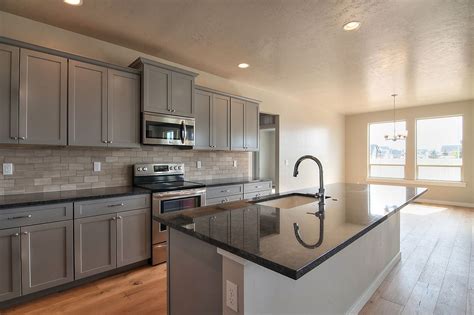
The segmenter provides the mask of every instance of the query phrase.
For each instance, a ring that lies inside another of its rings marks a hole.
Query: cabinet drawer
[[[245,194],[253,192],[268,190],[271,190],[272,188],[272,183],[271,181],[268,181],[264,182],[260,182],[250,183],[244,184],[244,192]]]
[[[207,198],[211,199],[213,198],[217,198],[235,195],[242,194],[243,192],[243,185],[228,185],[224,186],[220,186],[207,188],[206,193]]]
[[[74,217],[76,218],[87,217],[106,214],[114,213],[131,210],[147,208],[150,208],[150,195],[136,195],[138,196],[123,197],[113,198],[99,199],[88,201],[74,203]]]
[[[264,196],[267,196],[271,194],[271,190],[267,190],[265,191],[261,191],[249,193],[244,194],[244,199],[251,199]]]
[[[68,220],[73,218],[73,203],[60,203],[58,204],[53,204],[12,209],[10,210],[2,210],[0,213],[0,229],[32,225],[37,224]]]
[[[206,199],[206,205],[212,205],[224,203],[234,201],[238,201],[243,199],[243,195],[241,194],[239,195],[230,196],[217,198]]]

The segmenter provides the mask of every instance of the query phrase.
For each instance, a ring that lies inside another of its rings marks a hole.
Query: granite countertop
[[[271,179],[258,178],[246,177],[237,177],[233,178],[216,179],[206,180],[198,180],[196,181],[203,184],[207,187],[219,186],[226,185],[233,185],[250,183],[267,181],[271,181]]]
[[[123,186],[119,187],[114,187],[100,188],[66,191],[56,192],[34,193],[28,194],[8,195],[0,196],[0,209],[7,209],[45,204],[68,202],[72,202],[84,200],[114,197],[118,197],[131,195],[150,194],[149,190],[144,189],[131,186]]]
[[[334,184],[326,186],[326,195],[333,197],[325,200],[323,221],[309,212],[315,213],[320,207],[317,199],[308,197],[310,193],[314,194],[317,190],[313,188],[282,194],[276,194],[249,201],[241,201],[186,210],[175,214],[171,213],[155,216],[154,219],[182,232],[230,252],[236,255],[277,272],[293,279],[298,279],[365,234],[425,192],[426,188],[380,185],[346,184]],[[288,205],[276,204],[278,197],[294,195],[293,203]],[[302,245],[301,239],[307,243],[315,243],[322,238],[322,242],[319,247],[311,249]],[[301,236],[299,241],[296,236],[293,225],[295,222],[299,224]]]

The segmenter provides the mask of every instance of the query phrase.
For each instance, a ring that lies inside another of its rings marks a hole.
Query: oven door
[[[152,203],[153,211],[153,215],[156,215],[174,212],[204,206],[206,197],[205,196],[206,189],[191,189],[187,190],[173,192],[157,193],[153,194],[153,199]],[[167,227],[153,219],[153,244],[155,244],[167,241]]]
[[[194,139],[194,134],[195,120],[192,118],[152,114],[143,114],[142,131],[142,142],[146,144],[173,145],[184,146],[193,146],[195,142]]]

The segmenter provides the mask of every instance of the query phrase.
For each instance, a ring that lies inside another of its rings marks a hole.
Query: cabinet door
[[[140,77],[135,74],[109,69],[108,74],[108,146],[119,147],[138,147],[140,142],[139,135],[139,116],[140,110],[139,106],[140,98],[139,90],[140,84]]]
[[[76,219],[74,222],[74,241],[75,263],[75,278],[76,280],[116,268],[116,244],[117,239],[116,228],[116,214],[105,215]]]
[[[194,117],[194,77],[180,73],[172,72],[171,93],[171,110],[173,114],[178,115],[185,116]]]
[[[74,280],[73,273],[73,220],[36,225],[21,228],[22,291],[24,295],[60,285]]]
[[[194,221],[195,227],[195,231],[198,233],[220,241],[226,243],[229,241],[229,218],[230,212],[220,212],[219,214],[206,216],[197,218]]]
[[[107,68],[71,60],[69,61],[68,110],[68,141],[69,145],[88,146],[107,146]]]
[[[251,102],[246,102],[245,107],[245,119],[244,117],[245,125],[245,129],[244,133],[245,137],[245,143],[244,148],[249,151],[259,151],[259,104]]]
[[[244,121],[245,105],[245,101],[238,99],[232,98],[231,103],[231,150],[239,151],[244,150]]]
[[[6,45],[0,43],[0,143],[18,143],[18,108],[19,86],[19,48]]]
[[[8,300],[17,297],[21,295],[21,270],[20,245],[19,228],[10,229],[0,230],[0,302]]]
[[[60,57],[30,50],[24,49],[20,49],[20,87],[19,110],[19,135],[20,143],[30,144],[63,145],[67,145],[67,59]]]
[[[171,71],[170,71],[149,65],[144,65],[143,74],[143,82],[142,87],[143,91],[142,110],[148,112],[169,114],[171,110],[170,106],[171,102]]]
[[[202,149],[209,150],[211,147],[211,110],[213,94],[208,92],[197,90],[195,92],[195,144],[194,149]]]
[[[211,128],[212,132],[212,144],[214,147],[214,149],[221,150],[230,150],[230,110],[231,112],[230,103],[230,98],[222,95],[215,94],[213,95]]]
[[[150,209],[141,209],[139,210],[128,211],[119,213],[117,217],[117,267],[124,266],[133,263],[145,260],[151,257],[151,218]]]

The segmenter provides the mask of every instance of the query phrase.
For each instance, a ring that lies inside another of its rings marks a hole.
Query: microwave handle
[[[180,133],[181,141],[184,145],[187,136],[187,132],[186,127],[184,119],[181,123]]]

